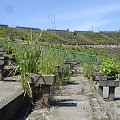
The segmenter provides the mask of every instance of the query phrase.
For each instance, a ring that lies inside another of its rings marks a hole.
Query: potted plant
[[[103,59],[100,66],[100,72],[104,73],[107,77],[107,80],[115,80],[116,79],[116,75],[119,74],[120,68],[120,64],[118,62],[111,58],[105,58],[107,59]]]

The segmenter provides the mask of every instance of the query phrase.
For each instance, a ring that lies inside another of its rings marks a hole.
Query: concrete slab
[[[19,115],[23,114],[22,112],[27,109],[28,105],[30,104],[29,102],[29,98],[26,96],[24,96],[24,90],[23,90],[21,85],[20,82],[12,82],[4,81],[0,81],[0,119],[3,120],[16,120],[16,119]]]
[[[19,84],[21,83],[15,82],[8,82],[0,81],[0,109],[6,105],[11,101],[13,100],[18,96],[23,93],[23,90],[21,85]]]
[[[4,81],[15,82],[20,82],[21,78],[21,75],[15,75],[17,76],[6,77],[5,76]]]

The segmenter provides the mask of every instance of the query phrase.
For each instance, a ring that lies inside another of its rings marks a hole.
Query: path
[[[39,109],[33,110],[33,111],[28,117],[26,120],[113,120],[113,114],[112,116],[113,111],[110,111],[109,108],[108,104],[106,104],[106,103],[98,93],[96,89],[94,87],[92,82],[81,75],[76,76],[78,77],[72,77],[70,81],[71,81],[71,84],[66,85],[60,88],[61,89],[57,91],[59,92],[54,96],[52,103],[52,105],[49,112],[43,109]]]
[[[86,82],[85,84],[84,79],[82,76],[77,76],[79,77],[72,77],[71,81],[75,81],[69,85],[67,85],[63,86],[63,87],[60,91],[59,96],[55,96],[54,98],[55,102],[52,104],[54,105],[51,109],[48,116],[49,120],[80,120],[78,119],[85,120],[93,120],[92,117],[92,112],[91,114],[92,110],[91,107],[89,103],[89,97],[87,95],[90,90],[90,89],[86,84],[85,86]]]

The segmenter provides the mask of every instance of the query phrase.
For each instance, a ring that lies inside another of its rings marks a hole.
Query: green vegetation
[[[113,39],[115,44],[120,44],[120,30],[119,32],[117,31],[113,31],[109,32],[110,31],[106,32],[102,32],[103,34],[111,38],[112,41]]]
[[[19,41],[22,40],[23,42],[26,41],[34,40],[35,42],[37,39],[37,42],[44,42],[55,43],[59,43],[59,39],[55,36],[51,34],[50,35],[47,31],[37,30],[27,29],[17,28],[13,28],[0,26],[0,38],[8,38],[10,39]]]
[[[117,75],[120,71],[120,66],[119,62],[118,62],[115,60],[111,58],[105,58],[107,59],[103,59],[100,66],[100,71],[104,73],[104,74],[109,76],[113,76]]]
[[[48,48],[44,49],[44,47],[41,51],[41,57],[38,62],[38,69],[39,69],[38,73],[41,74],[51,74],[55,73],[55,67],[59,65],[63,65],[64,59],[62,56],[60,58],[58,52],[52,49]]]
[[[35,46],[31,43],[33,42],[28,42],[28,44],[17,44],[16,42],[9,39],[1,39],[1,43],[4,47],[7,52],[10,53],[14,53],[18,64],[20,69],[21,70],[25,72],[25,74],[27,73],[31,73],[48,74],[53,74],[55,66],[63,64],[64,60],[70,59],[74,59],[78,61],[83,61],[94,62],[92,63],[96,62],[97,57],[96,55],[86,54],[83,52],[84,53],[80,53],[80,50],[69,48],[68,49],[62,48],[59,46],[57,46],[53,45],[49,46],[45,44],[40,44],[44,46]]]
[[[104,35],[100,33],[88,32],[81,32],[78,34],[83,35],[87,38],[86,39],[90,41],[94,44],[109,44],[113,42],[109,40],[111,39],[110,38],[105,36]]]
[[[0,26],[0,38],[9,38],[13,40],[20,41],[21,39],[21,42],[32,40],[37,44],[39,44],[39,42],[46,42],[50,44],[58,44],[75,45],[93,45],[100,44],[104,45],[115,44],[120,44],[120,32],[99,32],[85,31],[87,32],[83,31],[84,32],[76,31],[72,32],[64,30],[44,30],[29,28],[17,28],[19,27],[14,28],[8,27]]]
[[[57,83],[58,83],[62,85],[66,83],[70,78],[72,74],[72,67],[71,69],[70,65],[66,66],[65,65],[63,66],[56,66],[56,69],[55,74],[56,74],[58,79]]]
[[[83,66],[83,72],[84,76],[90,78],[93,68],[93,64],[89,63],[84,63]]]
[[[63,66],[65,60],[75,60],[82,63],[83,65],[83,72],[86,77],[90,78],[90,76],[94,66],[99,66],[100,64],[100,70],[106,74],[108,75],[112,75],[117,74],[120,70],[119,66],[120,58],[120,49],[118,48],[102,48],[78,47],[80,48],[74,47],[70,47],[66,45],[72,45],[93,44],[116,44],[112,38],[112,42],[110,37],[102,33],[86,32],[80,32],[58,31],[44,31],[40,30],[24,29],[18,28],[0,27],[0,43],[5,49],[9,54],[14,54],[17,62],[17,67],[20,71],[21,77],[21,81],[23,88],[27,91],[26,83],[30,89],[29,80],[26,80],[26,75],[30,76],[31,73],[42,74],[57,74],[58,76],[57,80],[59,84],[64,84],[70,77],[71,73],[71,69],[67,68],[60,72],[56,73],[56,66]],[[114,59],[110,59],[111,56]],[[119,43],[119,39],[118,41],[117,43]]]

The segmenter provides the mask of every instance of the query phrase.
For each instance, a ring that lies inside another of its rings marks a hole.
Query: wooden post
[[[112,100],[110,101],[114,100],[115,94],[115,87],[114,86],[110,86],[109,89],[109,93],[108,100]]]
[[[99,86],[98,91],[101,96],[102,98],[103,96],[103,86]]]
[[[50,108],[50,85],[41,85],[42,89],[42,101],[43,107],[47,107]]]

